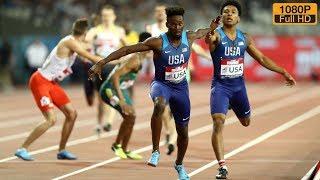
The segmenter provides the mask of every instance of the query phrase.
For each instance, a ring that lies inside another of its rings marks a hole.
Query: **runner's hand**
[[[221,18],[221,16],[217,16],[214,20],[211,21],[210,28],[211,29],[207,34],[205,38],[205,41],[208,45],[210,42],[210,40],[214,33],[214,30],[219,26]]]
[[[127,115],[132,114],[133,111],[131,106],[127,104],[123,101],[119,101],[119,105],[121,108],[123,114]]]
[[[297,84],[296,83],[296,82],[294,78],[286,71],[285,71],[283,75],[286,81],[286,85],[288,86],[292,86],[291,87]]]
[[[212,19],[210,26],[211,32],[219,26],[221,18],[221,16],[217,16],[213,21]]]
[[[102,70],[102,67],[98,64],[93,65],[88,71],[90,81],[91,80],[93,80],[94,76],[97,75],[98,75],[99,79],[102,80],[101,74]]]

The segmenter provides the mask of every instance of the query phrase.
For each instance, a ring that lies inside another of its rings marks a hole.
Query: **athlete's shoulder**
[[[77,43],[77,42],[73,37],[72,35],[69,35],[65,36],[65,37],[61,39],[57,45],[58,46],[63,46],[67,45],[68,47],[68,45]]]
[[[240,31],[242,32],[240,33],[242,33],[244,37],[246,42],[247,42],[247,45],[249,45],[253,43],[253,39],[249,33],[245,32]]]

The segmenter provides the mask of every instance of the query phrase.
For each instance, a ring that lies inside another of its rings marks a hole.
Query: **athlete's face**
[[[102,9],[101,14],[102,23],[105,24],[109,25],[114,24],[116,17],[116,16],[113,9]]]
[[[165,6],[157,6],[155,9],[155,13],[154,15],[156,20],[159,22],[165,21],[166,17]]]
[[[230,5],[223,7],[222,16],[222,21],[224,25],[228,25],[231,26],[235,25],[240,22],[240,19],[238,10],[235,6],[231,5]]]
[[[166,25],[168,29],[168,33],[169,32],[176,38],[180,38],[184,27],[184,21],[183,16],[179,15],[175,15],[177,16],[172,16],[168,18],[167,17],[167,21]]]

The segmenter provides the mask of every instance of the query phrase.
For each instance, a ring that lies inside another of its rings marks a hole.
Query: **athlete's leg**
[[[162,117],[164,125],[166,132],[166,142],[168,146],[167,147],[167,155],[169,155],[173,152],[175,148],[174,149],[177,139],[177,133],[175,125],[175,122],[170,109],[169,106],[167,106],[164,113],[163,112],[163,117]]]
[[[234,111],[242,125],[246,127],[250,125],[251,118],[250,120],[251,110],[250,105],[247,94],[245,85],[243,85],[242,89],[239,91],[235,92],[230,101],[233,111]]]
[[[124,151],[126,152],[127,150],[128,143],[130,139],[132,133],[133,127],[135,123],[136,116],[135,111],[132,105],[132,100],[127,89],[125,89],[121,91],[123,95],[124,96],[127,108],[127,114],[124,114],[123,109],[118,105],[112,107],[114,108],[115,110],[116,108],[123,118],[123,120],[121,124],[115,144],[121,144]],[[116,94],[115,91],[114,94]]]
[[[213,126],[212,139],[212,146],[214,150],[218,162],[220,162],[222,160],[224,160],[224,148],[223,139],[223,135],[222,133],[226,116],[225,114],[219,113],[214,113],[216,114],[212,114]]]
[[[30,144],[31,144],[37,139],[51,127],[55,124],[57,119],[53,109],[49,109],[45,112],[42,112],[45,118],[45,121],[41,122],[30,134],[24,142],[21,147],[27,149],[29,148]]]
[[[104,127],[103,127],[106,132],[111,131],[112,125],[116,117],[116,110],[114,110],[111,106],[107,105],[105,106],[105,110],[106,118],[105,116],[106,122],[106,123]]]
[[[217,84],[213,88],[212,87],[210,100],[211,114],[213,122],[212,142],[212,146],[218,162],[220,167],[219,170],[218,174],[216,176],[217,179],[222,178],[226,178],[226,177],[228,173],[224,157],[224,150],[223,133],[223,129],[229,104],[229,100],[232,95],[232,91]]]
[[[129,142],[132,132],[136,117],[134,111],[133,107],[131,105],[131,113],[130,113],[127,115],[122,114],[123,120],[120,126],[120,127],[119,131],[118,136],[115,143],[117,144],[121,144],[124,151],[127,151],[128,142]]]
[[[175,121],[172,115],[171,110],[170,113],[169,117],[170,117],[168,124],[168,129],[167,129],[169,133],[169,139],[168,144],[174,144],[172,145],[176,144],[177,140],[177,133],[175,125]]]
[[[97,115],[98,125],[102,126],[104,116],[105,112],[105,105],[102,101],[100,97],[98,97],[98,113]]]
[[[178,149],[177,156],[175,163],[175,169],[177,170],[179,177],[179,179],[189,179],[189,177],[183,166],[183,161],[188,145],[189,140],[188,133],[188,125],[190,118],[190,102],[188,88],[186,85],[185,89],[182,89],[177,92],[176,91],[169,102],[172,113],[175,120],[176,126],[176,130],[178,135],[177,142]]]
[[[169,106],[167,106],[164,111],[163,116],[162,118],[165,132],[166,136],[166,143],[170,142],[169,141],[169,133],[168,126],[170,125],[168,125],[170,117],[170,114],[168,113],[172,113],[171,112],[169,108]]]
[[[63,126],[60,143],[59,147],[59,151],[65,150],[66,146],[66,144],[69,138],[71,133],[74,126],[75,121],[77,117],[77,113],[75,109],[74,108],[71,103],[69,103],[60,107],[59,108],[63,113],[65,116],[65,120]]]
[[[187,149],[189,140],[188,133],[188,125],[183,126],[183,125],[176,124],[176,130],[178,134],[177,141],[178,150],[177,157],[176,162],[175,160],[176,165],[181,165],[183,162],[184,157]]]
[[[55,85],[51,82],[42,77],[40,73],[39,72],[35,72],[31,77],[29,82],[29,86],[34,98],[37,105],[41,111],[45,118],[45,121],[39,124],[31,133],[25,141],[22,146],[22,147],[27,149],[30,145],[33,142],[38,138],[51,127],[55,124],[56,120],[57,119],[53,109],[54,105],[53,103],[53,99],[51,96],[50,91]]]
[[[170,90],[168,86],[162,83],[155,81],[151,84],[151,90],[150,94],[152,99],[154,103],[154,107],[153,112],[151,119],[152,140],[153,146],[153,151],[151,156],[149,160],[148,161],[148,165],[153,166],[157,166],[160,157],[159,146],[161,132],[162,126],[162,122],[163,114],[168,103],[170,98]]]
[[[170,102],[170,108],[172,112],[173,116],[175,120],[176,128],[178,136],[177,140],[178,152],[176,162],[177,165],[181,165],[186,151],[187,150],[189,138],[188,137],[188,123],[190,119],[190,101],[189,96],[188,89],[184,90],[179,90],[182,92],[175,92],[174,96]]]
[[[152,140],[153,146],[153,151],[159,151],[159,145],[161,132],[162,126],[162,119],[164,111],[166,107],[166,101],[164,97],[156,97],[154,100],[154,106],[153,113],[151,119]]]

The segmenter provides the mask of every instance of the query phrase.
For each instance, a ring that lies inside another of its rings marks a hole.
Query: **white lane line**
[[[30,133],[30,131],[29,131],[21,133],[12,135],[11,135],[0,137],[0,142],[4,142],[12,140],[14,140],[27,137]],[[79,128],[87,126],[96,124],[96,123],[93,118],[88,120],[84,120],[80,121],[79,122],[75,124],[74,128]],[[62,129],[62,125],[58,125],[60,126],[55,126],[49,129],[46,133],[56,132],[61,130]]]
[[[2,128],[6,128],[18,126],[35,123],[35,122],[39,122],[42,120],[44,120],[44,118],[39,112],[37,115],[33,115],[25,117],[25,116],[21,118],[17,119],[15,118],[11,120],[5,121],[0,122],[0,129]],[[80,108],[82,109],[78,109],[79,115],[80,116],[88,114],[93,114],[96,112],[91,109],[85,108]],[[57,114],[57,119],[63,119],[64,117],[62,113],[60,112],[58,113]]]
[[[20,126],[28,124],[33,124],[31,123],[39,122],[44,119],[40,112],[35,114],[26,116],[24,116],[21,118],[11,118],[9,117],[7,118],[11,120],[3,121],[1,119],[0,124],[0,129],[3,128],[7,128],[11,127]],[[92,114],[93,116],[96,112],[96,110],[89,107],[82,107],[84,108],[79,108],[77,109],[78,113],[78,117],[85,115]],[[142,112],[147,111],[151,109],[153,109],[149,107],[143,106],[142,107],[138,107],[137,110]],[[63,119],[64,117],[64,115],[60,112],[58,112],[57,115],[57,119]],[[0,115],[6,116],[6,113],[0,113]],[[30,111],[30,106],[29,109]],[[19,112],[20,114],[20,111]]]
[[[26,138],[30,133],[30,131],[29,131],[21,133],[17,134],[16,134],[0,137],[0,142],[4,142],[21,138]],[[78,122],[76,122],[75,127],[76,128],[86,127],[87,126],[96,124],[96,122],[94,119],[90,119],[88,120],[82,120]],[[137,111],[138,114],[139,112],[139,116],[143,116],[148,114],[152,109],[153,108],[148,107],[146,108],[144,108]],[[60,131],[63,125],[62,123],[61,125],[50,128],[46,133],[55,132]]]
[[[252,117],[266,113],[273,111],[282,107],[286,106],[291,103],[297,102],[295,101],[301,99],[299,98],[295,98],[295,96],[281,99],[275,102],[270,103],[264,106],[260,107],[256,109],[257,113],[253,113]],[[72,176],[101,166],[120,160],[120,158],[115,157],[110,159],[109,159],[93,165],[78,170],[58,177],[53,179],[54,180],[64,179],[64,178]],[[212,130],[212,124],[210,124],[196,129],[189,132],[189,137],[191,138],[192,137],[206,132]],[[227,119],[225,125],[234,124],[232,123],[238,122],[238,118],[234,116]],[[152,149],[152,146],[148,146],[141,148],[145,150],[146,151],[140,151],[141,149],[140,150],[139,148],[139,152],[143,152],[148,151]]]
[[[275,102],[272,102],[264,106],[255,109],[252,116],[259,115],[261,114],[270,112],[279,108],[281,108],[287,106],[287,105],[292,103],[292,104],[297,102],[303,97],[307,98],[312,93],[304,91],[303,93],[298,94],[295,96],[291,96],[284,98],[281,99]],[[192,117],[196,116],[197,112],[200,114],[203,113],[208,113],[209,111],[208,107],[206,106],[202,106],[204,107],[199,107],[195,109],[192,109],[191,114]],[[75,143],[72,145],[77,145],[82,143],[82,141],[87,142],[89,142],[97,140],[98,139],[91,138],[96,136],[91,136],[91,137],[84,138],[72,141],[66,145],[71,146],[70,143]],[[43,153],[55,150],[57,149],[57,146],[52,146],[50,147],[30,152],[32,155],[37,154]],[[234,123],[238,121],[236,117],[232,117],[226,121],[226,125]],[[0,163],[12,160],[17,159],[14,155],[10,157],[6,158],[0,160]],[[202,129],[198,129],[202,132],[205,132],[211,130],[212,125],[211,124],[206,126]],[[192,131],[191,134],[189,135],[192,135]],[[257,112],[257,113],[254,112],[258,111]],[[89,141],[87,139],[89,138]]]
[[[98,140],[98,139],[111,137],[116,135],[118,134],[118,130],[114,130],[107,133],[102,133],[99,138],[97,135],[93,135],[85,138],[83,138],[68,142],[67,145],[68,147],[72,146],[89,142]],[[31,155],[34,155],[43,153],[51,151],[56,150],[58,149],[58,145],[53,145],[55,146],[52,146],[34,151],[30,152]],[[134,130],[137,130],[144,129],[151,126],[149,122],[144,122],[136,125],[135,124]],[[16,159],[18,158],[16,156],[12,156],[4,159],[0,159],[0,163]]]
[[[110,137],[115,136],[118,134],[118,130],[113,130],[113,131],[106,133],[102,133],[99,138],[95,135],[84,138],[79,139],[68,142],[67,145],[68,147],[72,146],[89,142],[95,141],[102,138],[106,138]],[[51,151],[56,150],[58,149],[58,145],[53,145],[55,146],[52,146],[34,151],[31,151],[30,154],[33,155],[39,154]],[[203,107],[196,108],[192,114],[192,118],[193,117],[204,114],[209,112],[209,109],[208,111],[207,106],[201,106]],[[134,130],[139,130],[144,129],[150,127],[150,121],[144,121],[144,122],[136,124],[134,127]],[[6,162],[12,160],[17,159],[17,157],[13,156],[2,159],[0,159],[0,163]],[[139,114],[139,116],[149,113],[148,111],[144,111]]]
[[[5,121],[3,122],[2,120],[0,123],[0,129],[2,128],[6,128],[18,126],[35,123],[40,121],[44,118],[43,117],[41,114],[37,114],[35,115],[25,116],[22,118],[17,119],[15,118],[8,118],[11,120]],[[260,99],[259,97],[259,102],[267,100],[271,97],[275,96],[279,96],[287,94],[288,94],[288,96],[296,92],[290,92],[287,90],[283,88],[276,88],[276,89],[271,91],[271,92],[264,96]],[[95,113],[96,112],[91,109],[93,108],[80,108],[82,109],[78,109],[79,115],[80,116],[83,114]],[[64,118],[63,117],[62,113],[58,113],[58,119]],[[1,117],[1,116],[6,117],[6,114],[8,113],[0,113],[0,119]],[[29,109],[26,109],[22,110],[27,112],[30,111],[30,106]],[[136,109],[139,109],[143,107],[140,107]],[[20,111],[19,112],[21,115]]]
[[[319,160],[307,173],[305,176],[303,176],[301,180],[309,180],[311,175],[316,167],[320,162]],[[317,176],[312,179],[316,180],[319,180],[320,178],[319,176],[318,179],[316,179]],[[319,173],[317,174],[319,175]]]
[[[225,155],[225,159],[227,159],[251,147],[275,135],[290,128],[295,125],[309,119],[314,116],[319,114],[320,112],[320,106],[318,106],[314,108],[289,121],[274,129],[265,133],[257,138],[249,142],[230,152]],[[215,165],[218,163],[217,160],[215,160],[197,169],[190,173],[189,174],[190,178],[191,177]]]

